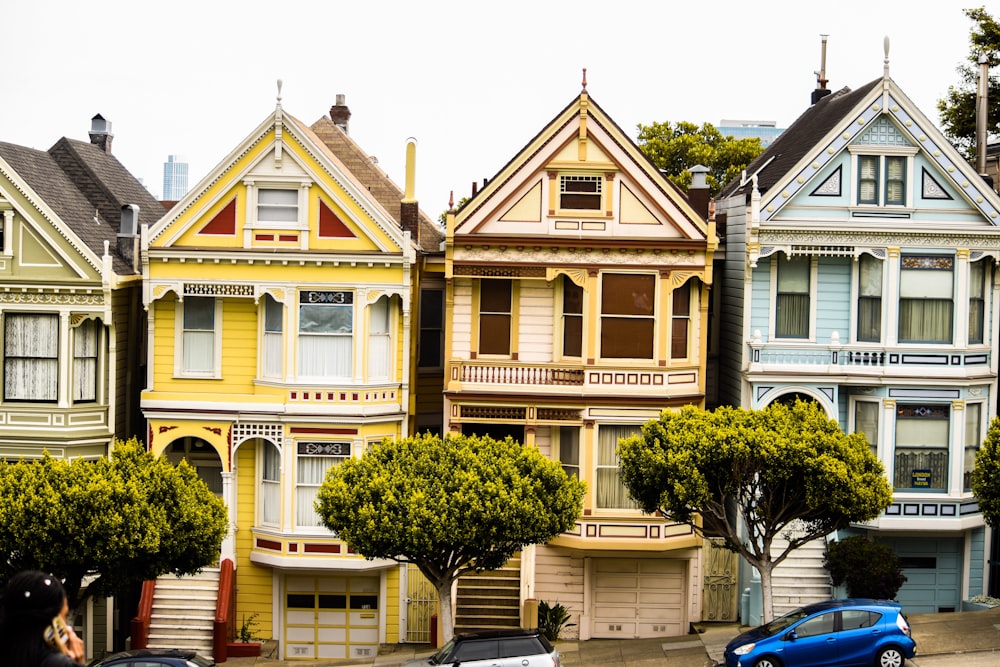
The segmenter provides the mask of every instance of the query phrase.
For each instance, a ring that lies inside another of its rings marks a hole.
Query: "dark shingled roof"
[[[151,225],[164,215],[163,207],[116,158],[93,144],[63,137],[46,152],[0,141],[0,154],[25,182],[96,255],[104,256],[104,241],[109,241],[114,271],[121,275],[136,275],[134,268],[115,252],[123,205],[139,206],[139,224]]]
[[[759,192],[765,193],[796,165],[808,152],[817,148],[819,142],[853,110],[883,79],[878,78],[853,91],[846,87],[822,98],[809,108],[775,139],[765,151],[746,168],[747,177],[757,173]],[[749,184],[741,185],[739,179],[729,183],[720,193],[719,198],[731,197]]]
[[[351,172],[356,179],[360,182],[392,217],[398,225],[401,220],[401,203],[404,193],[366,153],[339,127],[327,115],[314,122],[310,129]],[[421,210],[418,212],[420,228],[420,249],[424,252],[438,252],[445,232]]]

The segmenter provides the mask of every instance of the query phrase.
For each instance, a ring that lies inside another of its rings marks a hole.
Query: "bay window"
[[[954,258],[950,256],[903,256],[901,260],[898,341],[906,343],[952,343],[953,327],[953,270]]]
[[[185,373],[205,375],[214,374],[216,366],[216,300],[211,297],[187,296],[182,303],[182,357],[181,370]]]
[[[984,340],[985,320],[985,309],[986,279],[987,273],[985,261],[978,261],[969,264],[968,337],[968,344],[982,344]]]
[[[854,432],[865,435],[873,455],[878,456],[877,451],[879,440],[879,413],[881,409],[881,405],[878,401],[866,400],[857,400],[854,405]]]
[[[654,307],[656,292],[656,279],[655,275],[604,273],[602,277],[601,312],[601,358],[653,359],[654,346]]]
[[[684,359],[688,357],[688,347],[690,323],[691,289],[690,284],[686,283],[673,291],[672,298],[671,329],[671,359]]]
[[[268,294],[265,294],[263,298],[264,319],[263,330],[263,376],[274,378],[282,376],[284,347],[283,342],[283,332],[284,310],[283,305]]]
[[[55,402],[58,398],[58,384],[59,316],[54,314],[5,313],[4,318],[4,400]]]
[[[261,459],[260,508],[260,520],[263,525],[277,526],[280,522],[280,508],[281,504],[280,491],[280,470],[281,466],[280,453],[277,447],[268,441],[261,441]]]
[[[562,344],[562,356],[567,357],[582,357],[583,320],[583,288],[575,284],[566,276],[562,276],[562,327],[563,331]]]
[[[894,489],[898,491],[948,491],[949,458],[950,406],[933,404],[900,404],[896,408],[896,433],[894,475]]]
[[[353,367],[353,345],[354,293],[349,291],[329,291],[305,290],[300,293],[298,338],[299,350],[298,375],[302,377],[346,378],[351,376]]]
[[[982,419],[983,403],[966,403],[965,408],[965,433],[963,475],[963,491],[967,492],[971,491],[971,481],[977,455],[983,440],[982,425]]]
[[[98,363],[99,323],[91,318],[83,322],[73,330],[74,357],[73,362],[73,402],[92,402],[97,400]]]
[[[389,378],[392,355],[390,327],[390,305],[388,296],[381,296],[369,308],[369,338],[368,361],[368,374],[370,380],[385,380]]]
[[[865,254],[858,259],[858,303],[857,326],[857,340],[865,342],[881,342],[881,327],[883,280],[883,262],[873,256]]]
[[[810,282],[811,262],[809,257],[797,256],[784,259],[776,258],[777,270],[775,314],[775,336],[779,338],[808,338],[810,330],[810,299],[811,287]]]
[[[481,279],[480,284],[479,323],[479,354],[509,355],[511,347],[512,307],[512,281],[503,279]]]
[[[579,478],[579,466],[580,462],[579,441],[580,429],[576,426],[560,426],[558,432],[558,451],[559,459],[563,469],[569,477],[575,477]]]
[[[621,477],[617,452],[619,439],[640,434],[641,427],[637,425],[600,425],[598,429],[598,453],[596,469],[596,503],[598,508],[605,509],[638,509],[637,504],[629,496]]]
[[[318,491],[330,469],[346,460],[350,455],[351,443],[321,443],[299,442],[297,446],[295,504],[295,526],[302,528],[321,528],[323,524],[314,507]]]

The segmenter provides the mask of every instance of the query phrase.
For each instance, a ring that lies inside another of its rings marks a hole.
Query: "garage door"
[[[899,557],[903,573],[907,579],[897,594],[897,599],[903,606],[905,613],[933,613],[959,610],[960,604],[962,549],[962,540],[958,538],[885,538],[880,540],[891,546]]]
[[[288,576],[286,580],[286,588],[284,604],[285,626],[284,659],[371,658],[376,657],[379,641],[379,577],[316,576]]]
[[[685,635],[687,631],[684,609],[686,572],[686,562],[670,559],[592,559],[591,571],[593,607],[591,636],[595,638],[630,638]]]

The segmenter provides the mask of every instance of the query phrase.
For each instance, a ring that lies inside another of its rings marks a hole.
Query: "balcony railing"
[[[534,385],[583,386],[585,379],[585,371],[581,368],[524,365],[514,364],[473,364],[463,363],[460,367],[459,380],[464,383],[482,383],[516,385]]]
[[[954,375],[963,376],[990,372],[992,351],[984,348],[971,349],[957,348],[922,348],[915,346],[895,347],[875,346],[859,344],[842,345],[835,339],[829,344],[784,341],[768,342],[756,338],[748,342],[751,372],[760,372],[769,370],[841,373],[847,372],[869,375],[917,374]]]

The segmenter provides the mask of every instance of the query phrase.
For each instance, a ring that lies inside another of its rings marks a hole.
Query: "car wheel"
[[[879,652],[876,662],[876,667],[904,667],[905,658],[899,648],[893,647],[886,647]]]
[[[759,658],[754,664],[754,667],[782,667],[780,662],[775,658],[768,656]]]

